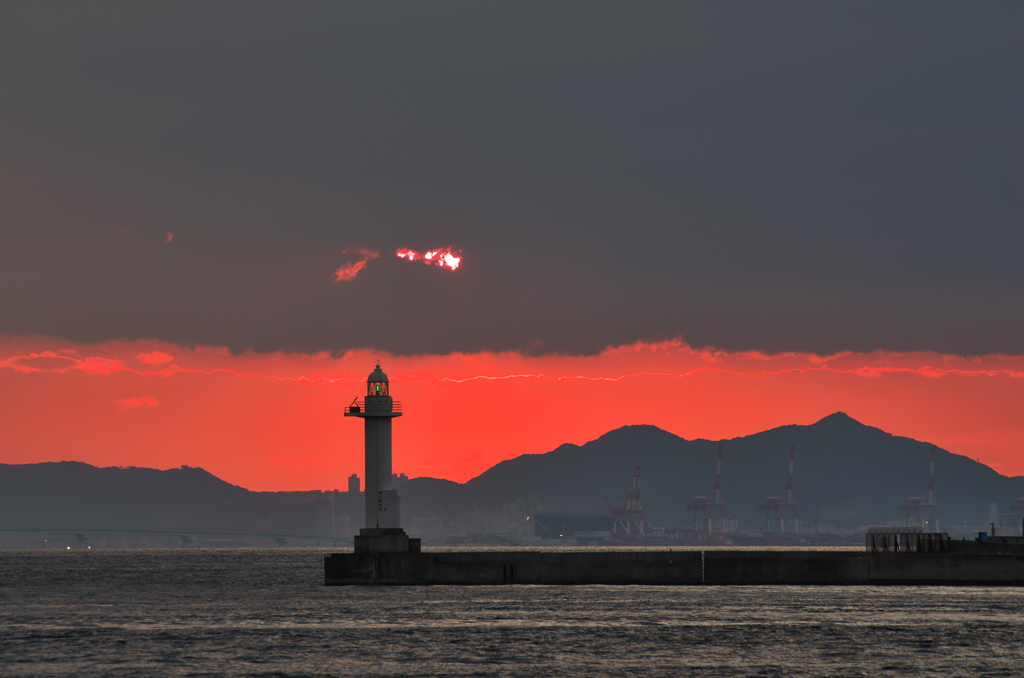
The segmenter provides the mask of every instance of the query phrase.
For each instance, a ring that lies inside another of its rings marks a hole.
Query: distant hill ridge
[[[26,528],[137,529],[254,532],[288,531],[309,533],[311,508],[294,501],[290,493],[270,493],[254,492],[228,483],[199,468],[186,466],[164,470],[141,467],[96,467],[76,460],[16,465],[0,464],[0,528]]]
[[[500,463],[463,485],[466,498],[482,506],[525,497],[553,512],[604,512],[610,504],[621,504],[631,486],[633,466],[642,467],[641,499],[647,519],[656,524],[671,527],[693,524],[686,506],[695,496],[708,496],[714,481],[715,452],[718,445],[724,445],[722,491],[729,515],[746,527],[762,527],[764,520],[757,507],[769,496],[782,494],[787,479],[789,446],[796,446],[794,494],[802,522],[817,520],[842,528],[901,519],[900,505],[910,496],[922,496],[927,484],[931,444],[890,434],[878,428],[866,425],[839,411],[809,425],[787,425],[746,436],[721,441],[687,440],[651,425],[629,425],[611,431],[583,445],[565,444],[546,454],[526,454]],[[1005,510],[1024,490],[1022,478],[1010,478],[966,457],[939,450],[936,456],[936,495],[945,524],[987,524],[990,502]],[[413,495],[416,479],[402,491]]]
[[[716,446],[724,445],[722,491],[728,514],[743,527],[760,527],[764,520],[757,508],[767,495],[780,495],[786,482],[789,445],[796,446],[794,495],[804,524],[814,520],[842,529],[901,518],[899,507],[908,496],[922,496],[927,482],[930,444],[890,434],[838,412],[810,425],[789,425],[725,441],[687,440],[651,425],[631,425],[612,430],[585,445],[564,444],[547,453],[522,455],[502,462],[463,484],[435,478],[414,478],[400,486],[405,524],[417,516],[457,515],[471,507],[500,507],[503,503],[519,501],[540,512],[607,513],[609,505],[622,503],[630,488],[634,466],[641,466],[643,477],[641,498],[648,522],[668,527],[688,526],[693,521],[685,506],[695,496],[708,494],[713,484]],[[302,506],[301,493],[252,492],[219,479],[200,468],[185,467],[163,471],[144,468],[98,468],[78,461],[17,465],[0,464],[0,527],[64,526],[139,529],[143,528],[220,529],[229,523],[239,530],[271,524],[308,531],[311,509]],[[971,459],[939,449],[936,458],[936,495],[943,524],[987,524],[990,502],[1003,510],[1024,492],[1022,478],[1008,478]],[[349,512],[356,527],[361,521],[358,497],[341,492],[335,512]]]

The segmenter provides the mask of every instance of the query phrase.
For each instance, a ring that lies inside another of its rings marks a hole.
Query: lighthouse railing
[[[368,412],[364,398],[356,398],[346,409],[347,412],[354,413],[364,413]],[[385,409],[380,407],[380,404],[377,404],[368,411],[373,412],[402,412],[402,406],[400,401],[392,400],[390,408]]]

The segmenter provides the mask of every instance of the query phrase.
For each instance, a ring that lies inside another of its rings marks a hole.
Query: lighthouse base
[[[398,553],[420,553],[420,538],[410,538],[402,528],[361,528],[359,535],[354,536],[354,550],[355,554]]]

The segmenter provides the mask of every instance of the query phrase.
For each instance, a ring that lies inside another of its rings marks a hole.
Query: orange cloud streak
[[[378,356],[406,413],[395,425],[395,470],[464,481],[498,462],[520,454],[545,452],[564,442],[580,444],[625,424],[650,423],[688,438],[727,439],[786,424],[807,424],[840,409],[865,423],[975,458],[1008,475],[1024,474],[1024,423],[1018,413],[1024,398],[1024,356],[955,356],[927,353],[770,354],[697,349],[678,341],[612,347],[595,356],[525,356],[514,352],[389,357],[367,349],[342,354],[232,353],[217,347],[183,347],[151,340],[78,345],[42,337],[0,337],[0,405],[7,415],[0,439],[8,464],[73,459],[101,465],[201,466],[226,480],[257,490],[335,488],[353,471],[362,475],[362,428],[342,418],[342,408],[358,395]],[[148,405],[146,417],[121,417],[118,410]],[[123,399],[124,392],[147,392],[143,398]]]
[[[335,281],[349,281],[355,279],[359,272],[366,268],[369,261],[379,257],[379,252],[369,250],[362,248],[347,248],[342,251],[342,254],[356,254],[359,258],[355,261],[344,264],[335,271],[334,276]]]
[[[152,365],[157,365],[172,361],[174,356],[158,351],[152,351],[148,353],[142,353],[135,356],[137,360],[145,364]]]
[[[146,396],[141,397],[115,400],[114,404],[119,410],[123,412],[136,407],[154,407],[158,405],[158,401],[153,398]]]

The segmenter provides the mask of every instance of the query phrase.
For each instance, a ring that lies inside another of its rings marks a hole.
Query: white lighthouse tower
[[[391,488],[392,476],[392,419],[402,416],[401,403],[394,401],[389,392],[389,380],[378,363],[367,379],[366,396],[362,399],[357,397],[345,412],[344,416],[361,417],[365,423],[365,526],[355,538],[355,552],[418,552],[420,539],[410,539],[400,526],[400,502],[397,492]]]

